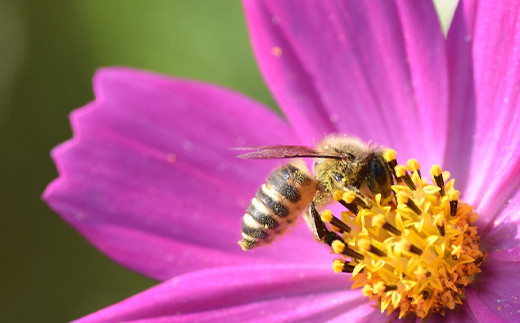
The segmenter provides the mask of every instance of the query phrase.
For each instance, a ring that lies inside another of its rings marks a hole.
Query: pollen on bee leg
[[[394,164],[395,175],[398,185],[392,185],[392,201],[381,198],[381,194],[366,196],[356,189],[346,188],[333,193],[334,200],[346,207],[349,211],[343,211],[341,219],[334,217],[330,211],[320,214],[323,222],[336,226],[333,219],[340,221],[350,228],[330,243],[333,252],[344,259],[337,259],[331,264],[335,273],[343,272],[352,273],[352,288],[362,288],[363,294],[378,302],[381,311],[391,312],[397,309],[400,318],[413,313],[418,319],[423,319],[434,313],[444,314],[445,310],[452,309],[463,301],[466,286],[472,282],[487,256],[480,249],[480,239],[475,223],[479,217],[473,208],[459,199],[460,193],[454,187],[454,179],[448,180],[449,174],[436,165],[431,170],[431,184],[421,177],[419,163],[413,159],[408,160],[407,167],[398,164],[395,160],[395,151],[387,150],[384,157],[389,165]]]

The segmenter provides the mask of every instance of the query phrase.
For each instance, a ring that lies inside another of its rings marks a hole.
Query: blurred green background
[[[0,197],[1,231],[0,236],[1,276],[0,322],[62,322],[74,319],[116,302],[152,286],[155,282],[122,268],[100,253],[48,208],[39,198],[45,187],[57,174],[48,152],[51,148],[71,137],[68,115],[72,110],[92,100],[91,77],[97,68],[110,65],[121,65],[142,68],[171,75],[208,81],[233,88],[271,106],[275,106],[259,74],[251,52],[240,2],[225,0],[150,0],[146,1],[132,0],[18,1],[0,0],[0,147],[3,155],[0,159],[2,173]],[[446,8],[445,18],[449,19],[453,1],[441,5]]]
[[[209,81],[233,88],[268,104],[274,106],[257,70],[249,44],[240,1],[102,0],[62,1],[0,1],[0,89],[1,167],[2,173],[0,199],[1,228],[0,239],[1,271],[0,322],[64,322],[92,312],[152,286],[154,282],[117,265],[96,250],[41,201],[40,196],[45,187],[57,174],[49,155],[50,148],[72,137],[67,114],[93,99],[90,79],[97,68],[110,65],[121,65],[142,68],[172,75]]]

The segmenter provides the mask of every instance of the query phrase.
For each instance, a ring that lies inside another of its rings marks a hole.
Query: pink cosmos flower
[[[47,187],[43,198],[58,213],[103,252],[122,265],[163,282],[153,288],[83,318],[81,322],[150,320],[183,322],[200,321],[379,321],[385,317],[358,289],[350,289],[349,275],[332,273],[328,249],[315,242],[302,224],[273,245],[244,253],[238,246],[242,214],[259,186],[279,161],[246,161],[237,159],[232,147],[311,143],[329,133],[345,133],[395,148],[401,161],[414,156],[424,165],[439,163],[455,177],[464,201],[474,206],[479,214],[478,228],[488,257],[475,281],[467,288],[464,303],[442,317],[433,315],[432,320],[465,321],[520,321],[520,130],[520,7],[519,2],[495,1],[461,1],[446,39],[442,35],[433,5],[428,1],[322,1],[306,2],[245,0],[244,5],[254,51],[264,77],[286,118],[281,117],[255,102],[229,90],[198,82],[174,79],[125,68],[101,69],[94,78],[95,101],[71,114],[74,137],[52,151],[60,176]]]

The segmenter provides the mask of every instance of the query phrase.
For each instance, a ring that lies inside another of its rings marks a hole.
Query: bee
[[[334,191],[343,189],[347,187],[354,189],[361,195],[370,196],[381,194],[384,199],[392,194],[391,186],[393,182],[391,169],[383,156],[384,150],[380,147],[369,145],[356,138],[345,136],[328,136],[315,147],[279,145],[254,148],[249,152],[237,157],[248,159],[314,158],[313,176],[303,161],[299,159],[288,163],[276,169],[256,193],[243,217],[242,226],[242,238],[239,243],[244,251],[260,246],[268,245],[283,234],[297,219],[300,214],[307,208],[306,219],[316,239],[323,242],[329,238],[332,233],[327,230],[316,209],[316,205],[322,206],[330,203]]]

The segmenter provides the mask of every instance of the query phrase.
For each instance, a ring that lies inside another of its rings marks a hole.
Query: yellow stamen
[[[385,161],[390,162],[395,160],[396,158],[396,151],[392,149],[386,149],[383,154]]]
[[[417,160],[415,159],[409,159],[407,162],[407,167],[409,171],[413,172],[418,171],[420,170],[420,166]]]
[[[345,262],[341,260],[335,259],[333,262],[332,267],[335,273],[340,273],[344,270],[343,269]]]
[[[351,210],[342,212],[341,222],[348,223],[349,232],[341,231],[342,240],[332,241],[332,250],[344,259],[335,259],[332,265],[334,272],[352,272],[352,288],[362,287],[363,294],[377,301],[381,310],[389,313],[398,310],[400,318],[412,313],[422,320],[434,312],[444,314],[446,309],[452,309],[464,299],[465,287],[472,282],[486,256],[480,249],[480,240],[475,223],[478,217],[473,208],[459,199],[460,193],[454,187],[454,179],[448,180],[449,174],[436,165],[431,168],[432,184],[428,184],[420,175],[420,166],[416,159],[409,159],[406,167],[396,164],[395,151],[388,149],[384,151],[384,158],[388,163],[395,162],[393,169],[396,179],[401,179],[402,183],[392,187],[395,193],[395,199],[382,201],[379,194],[374,197],[367,197],[349,190],[334,192],[334,199],[345,205],[355,203],[359,210],[354,214]],[[324,222],[341,221],[329,211],[324,211],[321,215]],[[407,168],[413,174],[408,174]]]
[[[396,193],[397,203],[400,204],[404,204],[408,203],[410,196],[404,192],[402,191],[400,191]]]
[[[344,243],[339,240],[334,240],[332,244],[332,248],[335,254],[340,254],[344,251],[345,245]]]
[[[442,170],[441,170],[440,166],[435,164],[436,165],[433,165],[430,172],[432,176],[438,176],[442,174]]]
[[[440,195],[443,196],[445,195],[444,184],[444,180],[441,168],[437,165],[433,165],[431,169],[432,180],[433,180],[440,189]]]
[[[322,221],[328,223],[330,223],[333,217],[331,210],[327,210],[329,209],[322,211],[320,215]]]
[[[356,197],[355,193],[351,191],[348,191],[343,194],[342,199],[344,201],[347,203],[353,203]]]
[[[457,190],[450,190],[448,193],[448,197],[450,201],[455,201],[459,199],[459,191]]]
[[[335,191],[333,195],[333,199],[336,201],[338,201],[342,200],[344,192],[337,190],[339,191]]]
[[[401,165],[397,165],[395,168],[396,176],[399,178],[405,176],[407,174],[407,170],[406,170],[405,166]]]

